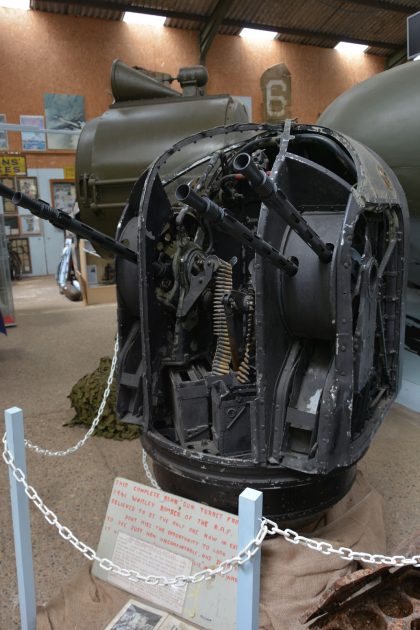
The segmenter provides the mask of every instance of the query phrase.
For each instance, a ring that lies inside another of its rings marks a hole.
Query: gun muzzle
[[[266,173],[258,168],[248,153],[241,153],[233,160],[233,167],[236,172],[244,175],[261,200],[268,209],[277,213],[302,239],[315,253],[323,263],[327,263],[331,261],[332,257],[333,245],[328,242],[326,245],[301,214],[290,201],[285,193],[268,177]]]
[[[137,263],[137,253],[126,247],[121,243],[110,237],[73,218],[68,214],[60,209],[54,208],[42,200],[33,199],[25,194],[14,191],[0,183],[0,195],[11,200],[13,204],[24,208],[28,210],[33,214],[43,219],[48,221],[56,227],[65,230],[69,230],[82,237],[94,243],[98,243],[110,251],[135,264]]]

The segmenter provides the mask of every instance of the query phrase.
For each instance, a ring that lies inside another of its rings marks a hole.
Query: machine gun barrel
[[[185,203],[191,207],[200,215],[215,226],[219,230],[228,234],[252,249],[290,276],[292,276],[298,271],[298,261],[294,258],[289,259],[283,256],[271,245],[262,239],[207,197],[201,197],[187,184],[183,184],[177,187],[175,195],[178,201]]]
[[[333,246],[328,243],[326,245],[301,214],[290,201],[282,190],[267,176],[265,172],[259,169],[253,161],[250,155],[246,153],[241,153],[234,159],[233,166],[236,172],[244,175],[252,187],[269,210],[276,212],[304,241],[316,254],[322,262],[327,263],[331,261]]]
[[[53,225],[61,229],[71,231],[80,236],[100,245],[114,253],[136,264],[137,262],[137,253],[110,237],[73,218],[64,211],[54,208],[42,200],[35,200],[24,194],[15,191],[1,184],[0,185],[0,195],[11,200],[13,204],[27,209],[33,214],[43,219],[48,221]]]

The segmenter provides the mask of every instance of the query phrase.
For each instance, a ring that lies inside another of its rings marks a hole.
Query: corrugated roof
[[[293,0],[233,0],[228,4],[224,18],[218,30],[219,33],[234,35],[239,33],[243,26],[259,26],[279,31],[279,40],[325,47],[333,47],[341,40],[353,40],[370,43],[368,51],[376,54],[389,55],[406,44],[406,16],[420,10],[420,0],[307,0],[300,2]],[[137,0],[73,0],[69,3],[62,0],[49,1],[41,0],[31,0],[31,9],[114,20],[122,19],[125,10],[136,7],[146,12],[155,12],[169,16],[164,26],[176,28],[201,30],[210,19],[220,0],[151,0],[144,2]]]
[[[117,20],[122,20],[123,13],[119,10],[115,10],[112,6],[116,3],[109,1],[110,9],[93,7],[88,5],[63,3],[53,1],[37,0],[31,0],[30,5],[31,9],[62,14],[85,17],[91,17],[100,19]]]

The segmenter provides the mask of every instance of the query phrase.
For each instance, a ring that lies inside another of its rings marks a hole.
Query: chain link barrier
[[[151,585],[170,586],[179,587],[185,584],[196,583],[213,578],[218,575],[225,575],[231,572],[234,567],[243,565],[251,559],[259,550],[264,540],[268,536],[281,535],[287,543],[300,544],[308,548],[326,555],[335,554],[348,562],[359,561],[377,565],[381,564],[398,567],[405,566],[420,567],[420,554],[408,558],[402,555],[389,556],[356,551],[345,547],[336,548],[332,544],[303,536],[291,529],[282,529],[273,521],[263,517],[258,534],[235,556],[220,563],[213,569],[207,568],[192,575],[177,575],[171,578],[164,576],[149,575],[145,576],[132,569],[126,569],[118,565],[108,558],[102,558],[90,547],[76,537],[70,529],[60,523],[56,514],[47,507],[33,486],[29,485],[22,470],[15,465],[13,456],[7,445],[6,435],[4,435],[2,456],[17,481],[23,485],[25,493],[42,514],[47,522],[55,527],[61,537],[69,542],[85,557],[91,561],[96,560],[101,568],[134,582],[143,582]]]
[[[137,570],[123,568],[108,558],[102,558],[90,547],[75,536],[71,529],[61,524],[56,514],[48,508],[33,486],[29,485],[23,471],[15,465],[13,456],[8,448],[6,434],[2,438],[3,450],[2,456],[17,482],[23,485],[25,493],[29,499],[43,515],[47,523],[55,527],[62,538],[70,543],[86,558],[91,561],[96,561],[103,570],[108,571],[134,582],[143,582],[150,585],[180,587],[186,584],[199,582],[211,579],[218,575],[225,575],[231,572],[235,566],[242,565],[251,559],[258,551],[268,531],[267,525],[263,521],[256,537],[252,540],[235,556],[220,563],[213,569],[207,568],[191,575],[178,575],[171,577],[153,575],[143,576]]]
[[[76,537],[70,529],[60,523],[56,514],[46,505],[33,486],[29,485],[23,471],[15,465],[14,458],[8,447],[6,433],[2,437],[3,449],[2,456],[17,482],[23,485],[25,493],[29,499],[43,515],[47,523],[55,527],[62,538],[70,543],[89,561],[97,561],[101,568],[134,582],[143,582],[150,585],[180,587],[186,584],[199,582],[230,573],[235,567],[245,564],[257,553],[266,537],[278,535],[282,536],[286,542],[297,545],[299,544],[325,555],[336,554],[347,562],[357,561],[377,565],[381,564],[398,567],[407,566],[420,567],[420,554],[408,558],[402,555],[389,556],[356,551],[346,547],[335,547],[330,543],[306,537],[288,528],[282,529],[273,521],[263,516],[258,534],[235,556],[220,563],[213,569],[207,568],[192,575],[178,575],[171,577],[151,575],[143,576],[138,571],[121,567],[108,558],[102,558],[90,547]],[[89,430],[78,443],[64,451],[50,451],[25,440],[25,446],[43,455],[61,457],[79,450],[92,435],[101,417],[109,395],[114,376],[119,346],[117,337],[106,389],[96,416]],[[142,461],[146,476],[154,488],[159,489],[159,485],[151,472],[147,462],[147,455],[143,448]]]
[[[96,415],[91,426],[82,439],[74,445],[63,451],[53,451],[31,443],[30,441],[25,439],[25,446],[41,455],[52,457],[62,457],[75,452],[83,446],[92,435],[100,420],[109,397],[114,376],[117,361],[119,346],[119,341],[117,335],[114,348],[114,353],[109,374],[107,381],[107,385],[104,391],[102,399]]]
[[[411,557],[406,557],[402,555],[389,556],[381,554],[371,554],[367,552],[355,551],[350,548],[344,547],[335,547],[330,543],[323,541],[309,538],[299,534],[290,528],[280,529],[275,522],[264,517],[262,522],[267,526],[267,536],[281,535],[285,541],[296,545],[300,544],[310,549],[326,555],[336,554],[346,561],[356,561],[376,565],[385,565],[397,567],[408,566],[420,567],[420,555],[415,555]]]

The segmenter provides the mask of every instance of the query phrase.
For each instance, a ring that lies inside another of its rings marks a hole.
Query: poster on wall
[[[25,237],[26,238],[13,238],[9,239],[10,246],[12,250],[17,253],[21,261],[22,269],[22,273],[32,273],[32,267],[30,253],[29,239]]]
[[[26,160],[24,156],[14,154],[12,155],[0,155],[0,176],[11,177],[15,175],[25,175],[27,171],[26,170]]]
[[[56,180],[51,180],[51,198],[52,196],[53,207],[63,210],[69,214],[72,212],[76,197],[75,185],[74,181]]]
[[[8,150],[8,136],[7,131],[0,129],[0,150]],[[8,122],[6,120],[6,115],[4,114],[0,114],[0,124]]]
[[[38,199],[38,186],[37,177],[17,177],[17,187],[18,191],[34,199]]]
[[[20,215],[19,218],[20,235],[25,236],[39,235],[41,232],[40,221],[39,217],[32,215]]]
[[[3,210],[5,214],[16,214],[17,210],[16,206],[9,199],[2,197],[3,205]],[[15,190],[15,181],[13,177],[8,178],[0,178],[0,184],[1,184],[11,189]]]
[[[5,232],[7,236],[12,236],[17,235],[18,237],[20,233],[19,224],[19,219],[17,215],[13,216],[9,215],[5,215],[4,220]]]
[[[44,94],[44,102],[46,125],[46,129],[62,130],[66,132],[65,134],[53,133],[55,134],[47,134],[48,149],[76,149],[79,133],[68,133],[71,132],[80,132],[85,122],[84,103],[84,97],[77,95],[55,94]]]
[[[39,132],[21,132],[22,146],[22,150],[27,151],[46,151],[46,138],[45,133]],[[44,128],[44,117],[42,116],[20,115],[20,124],[39,128],[40,129]]]

